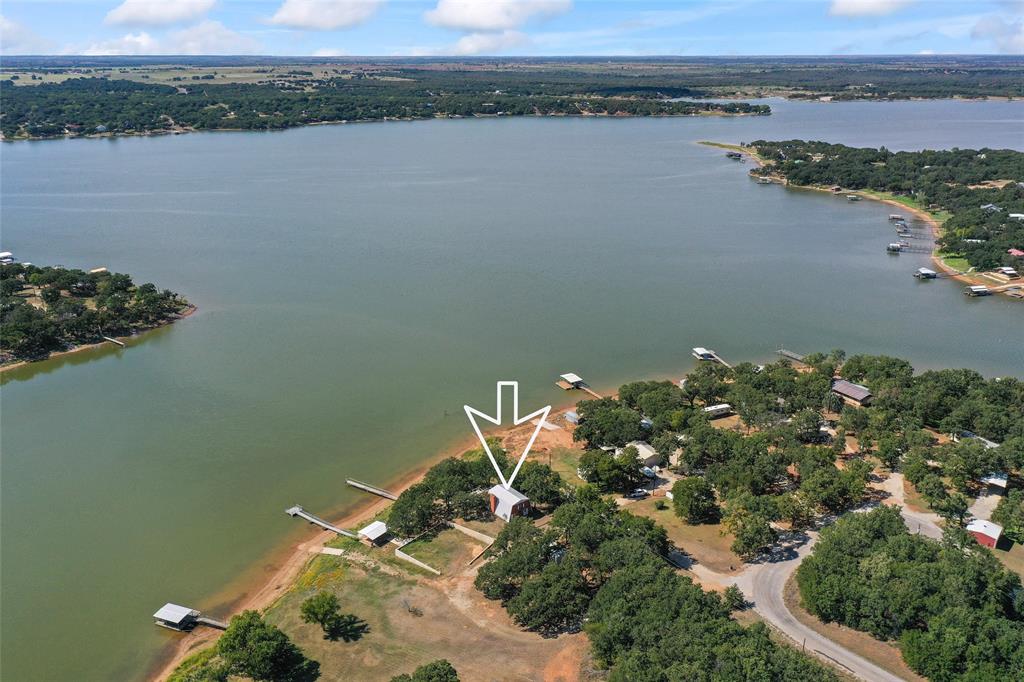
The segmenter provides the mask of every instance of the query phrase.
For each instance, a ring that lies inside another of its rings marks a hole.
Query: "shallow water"
[[[600,389],[645,376],[679,376],[691,366],[690,347],[711,346],[729,360],[768,361],[776,348],[885,353],[907,357],[919,368],[968,365],[988,374],[1024,374],[1021,304],[998,297],[968,301],[950,281],[916,282],[910,274],[928,260],[922,255],[887,256],[889,206],[752,183],[743,165],[695,142],[804,137],[897,149],[1022,146],[1024,105],[1004,102],[773,103],[773,117],[668,119],[500,119],[320,126],[275,133],[209,133],[168,137],[5,144],[1,149],[3,248],[30,262],[122,271],[183,293],[200,308],[194,316],[119,349],[103,348],[9,373],[2,389],[2,653],[5,680],[138,679],[175,636],[152,626],[150,614],[168,600],[215,612],[227,585],[254,578],[271,550],[304,529],[282,512],[294,502],[326,514],[358,499],[344,477],[384,483],[469,431],[462,404],[488,405],[496,379],[519,379],[524,408],[566,399],[552,384],[559,373],[575,370]]]

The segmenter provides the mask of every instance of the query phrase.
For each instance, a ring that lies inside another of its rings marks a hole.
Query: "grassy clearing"
[[[993,552],[1006,568],[1016,573],[1024,579],[1024,545],[1017,543],[1013,543],[1009,549],[995,549]]]
[[[925,678],[914,673],[903,660],[901,650],[894,644],[878,640],[866,633],[833,623],[824,623],[802,607],[794,573],[786,583],[783,595],[785,604],[796,619],[806,626],[842,646],[866,659],[900,678],[914,682],[927,682]]]
[[[961,256],[953,254],[939,254],[940,258],[945,265],[960,272],[966,272],[971,267],[967,259]]]
[[[734,539],[731,534],[722,535],[722,525],[715,524],[688,525],[676,516],[672,508],[671,501],[664,498],[648,498],[629,505],[626,509],[632,513],[650,518],[666,528],[669,539],[679,548],[691,556],[698,562],[717,572],[725,573],[734,572],[743,566],[743,560],[731,551],[730,546]],[[659,499],[666,503],[666,508],[662,510],[655,508]]]
[[[586,485],[586,482],[579,478],[577,474],[578,464],[582,451],[574,448],[557,447],[552,449],[550,456],[550,465],[552,469],[560,475],[565,482],[572,486],[579,487]]]
[[[447,528],[435,534],[428,534],[404,546],[402,551],[436,569],[441,571],[442,575],[450,575],[463,567],[483,548],[483,544],[454,529]]]

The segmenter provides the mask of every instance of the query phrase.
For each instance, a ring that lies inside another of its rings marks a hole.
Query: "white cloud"
[[[45,52],[53,47],[51,43],[23,25],[0,15],[0,51],[4,54],[36,54]]]
[[[206,20],[194,26],[171,33],[165,41],[165,53],[194,55],[205,54],[252,54],[260,51],[260,44],[255,39],[229,29],[218,21]]]
[[[990,41],[998,52],[1006,54],[1024,54],[1024,20],[1020,19],[1012,20],[996,15],[992,15],[980,18],[971,31],[971,38]]]
[[[472,33],[464,36],[455,43],[448,54],[459,56],[480,55],[490,55],[497,54],[512,47],[520,46],[528,42],[528,37],[522,32],[509,30],[498,33]]]
[[[833,0],[830,8],[829,13],[836,16],[858,17],[869,16],[883,16],[891,14],[911,4],[915,0]]]
[[[544,18],[564,13],[572,9],[572,0],[438,0],[437,7],[425,13],[427,22],[439,26],[468,31],[505,31],[518,28],[534,18]]]
[[[348,52],[335,48],[319,48],[312,53],[312,56],[317,57],[331,57],[348,56]]]
[[[374,15],[383,4],[383,0],[285,0],[274,15],[269,19],[269,23],[295,28],[318,30],[333,30],[350,27],[362,23]]]
[[[121,4],[109,12],[106,16],[105,22],[109,24],[122,25],[142,25],[153,26],[166,25],[190,21],[204,15],[212,9],[217,0],[125,0]]]
[[[154,37],[146,32],[130,33],[118,38],[94,43],[80,52],[85,55],[144,55],[157,54],[190,55],[215,54],[228,55],[257,53],[261,50],[258,41],[229,29],[219,22],[207,20],[190,27],[172,32],[161,38]]]
[[[134,34],[130,33],[118,38],[102,41],[91,45],[82,51],[82,55],[110,55],[114,56],[125,55],[156,54],[159,50],[157,41],[145,31]]]

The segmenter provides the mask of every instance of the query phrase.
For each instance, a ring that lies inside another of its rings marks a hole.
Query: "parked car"
[[[629,499],[641,499],[646,497],[650,494],[646,489],[642,488],[637,488],[630,492],[626,497]]]

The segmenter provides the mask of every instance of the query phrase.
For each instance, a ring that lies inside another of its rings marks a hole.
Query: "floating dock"
[[[789,350],[780,347],[776,352],[780,356],[799,363],[805,363],[805,356]]]
[[[356,534],[337,527],[310,513],[305,511],[302,506],[296,505],[285,510],[288,515],[305,519],[308,522],[343,536],[354,539],[358,539]]]
[[[397,500],[398,496],[384,489],[352,479],[346,479],[346,483],[351,486],[376,495],[392,500]]]

